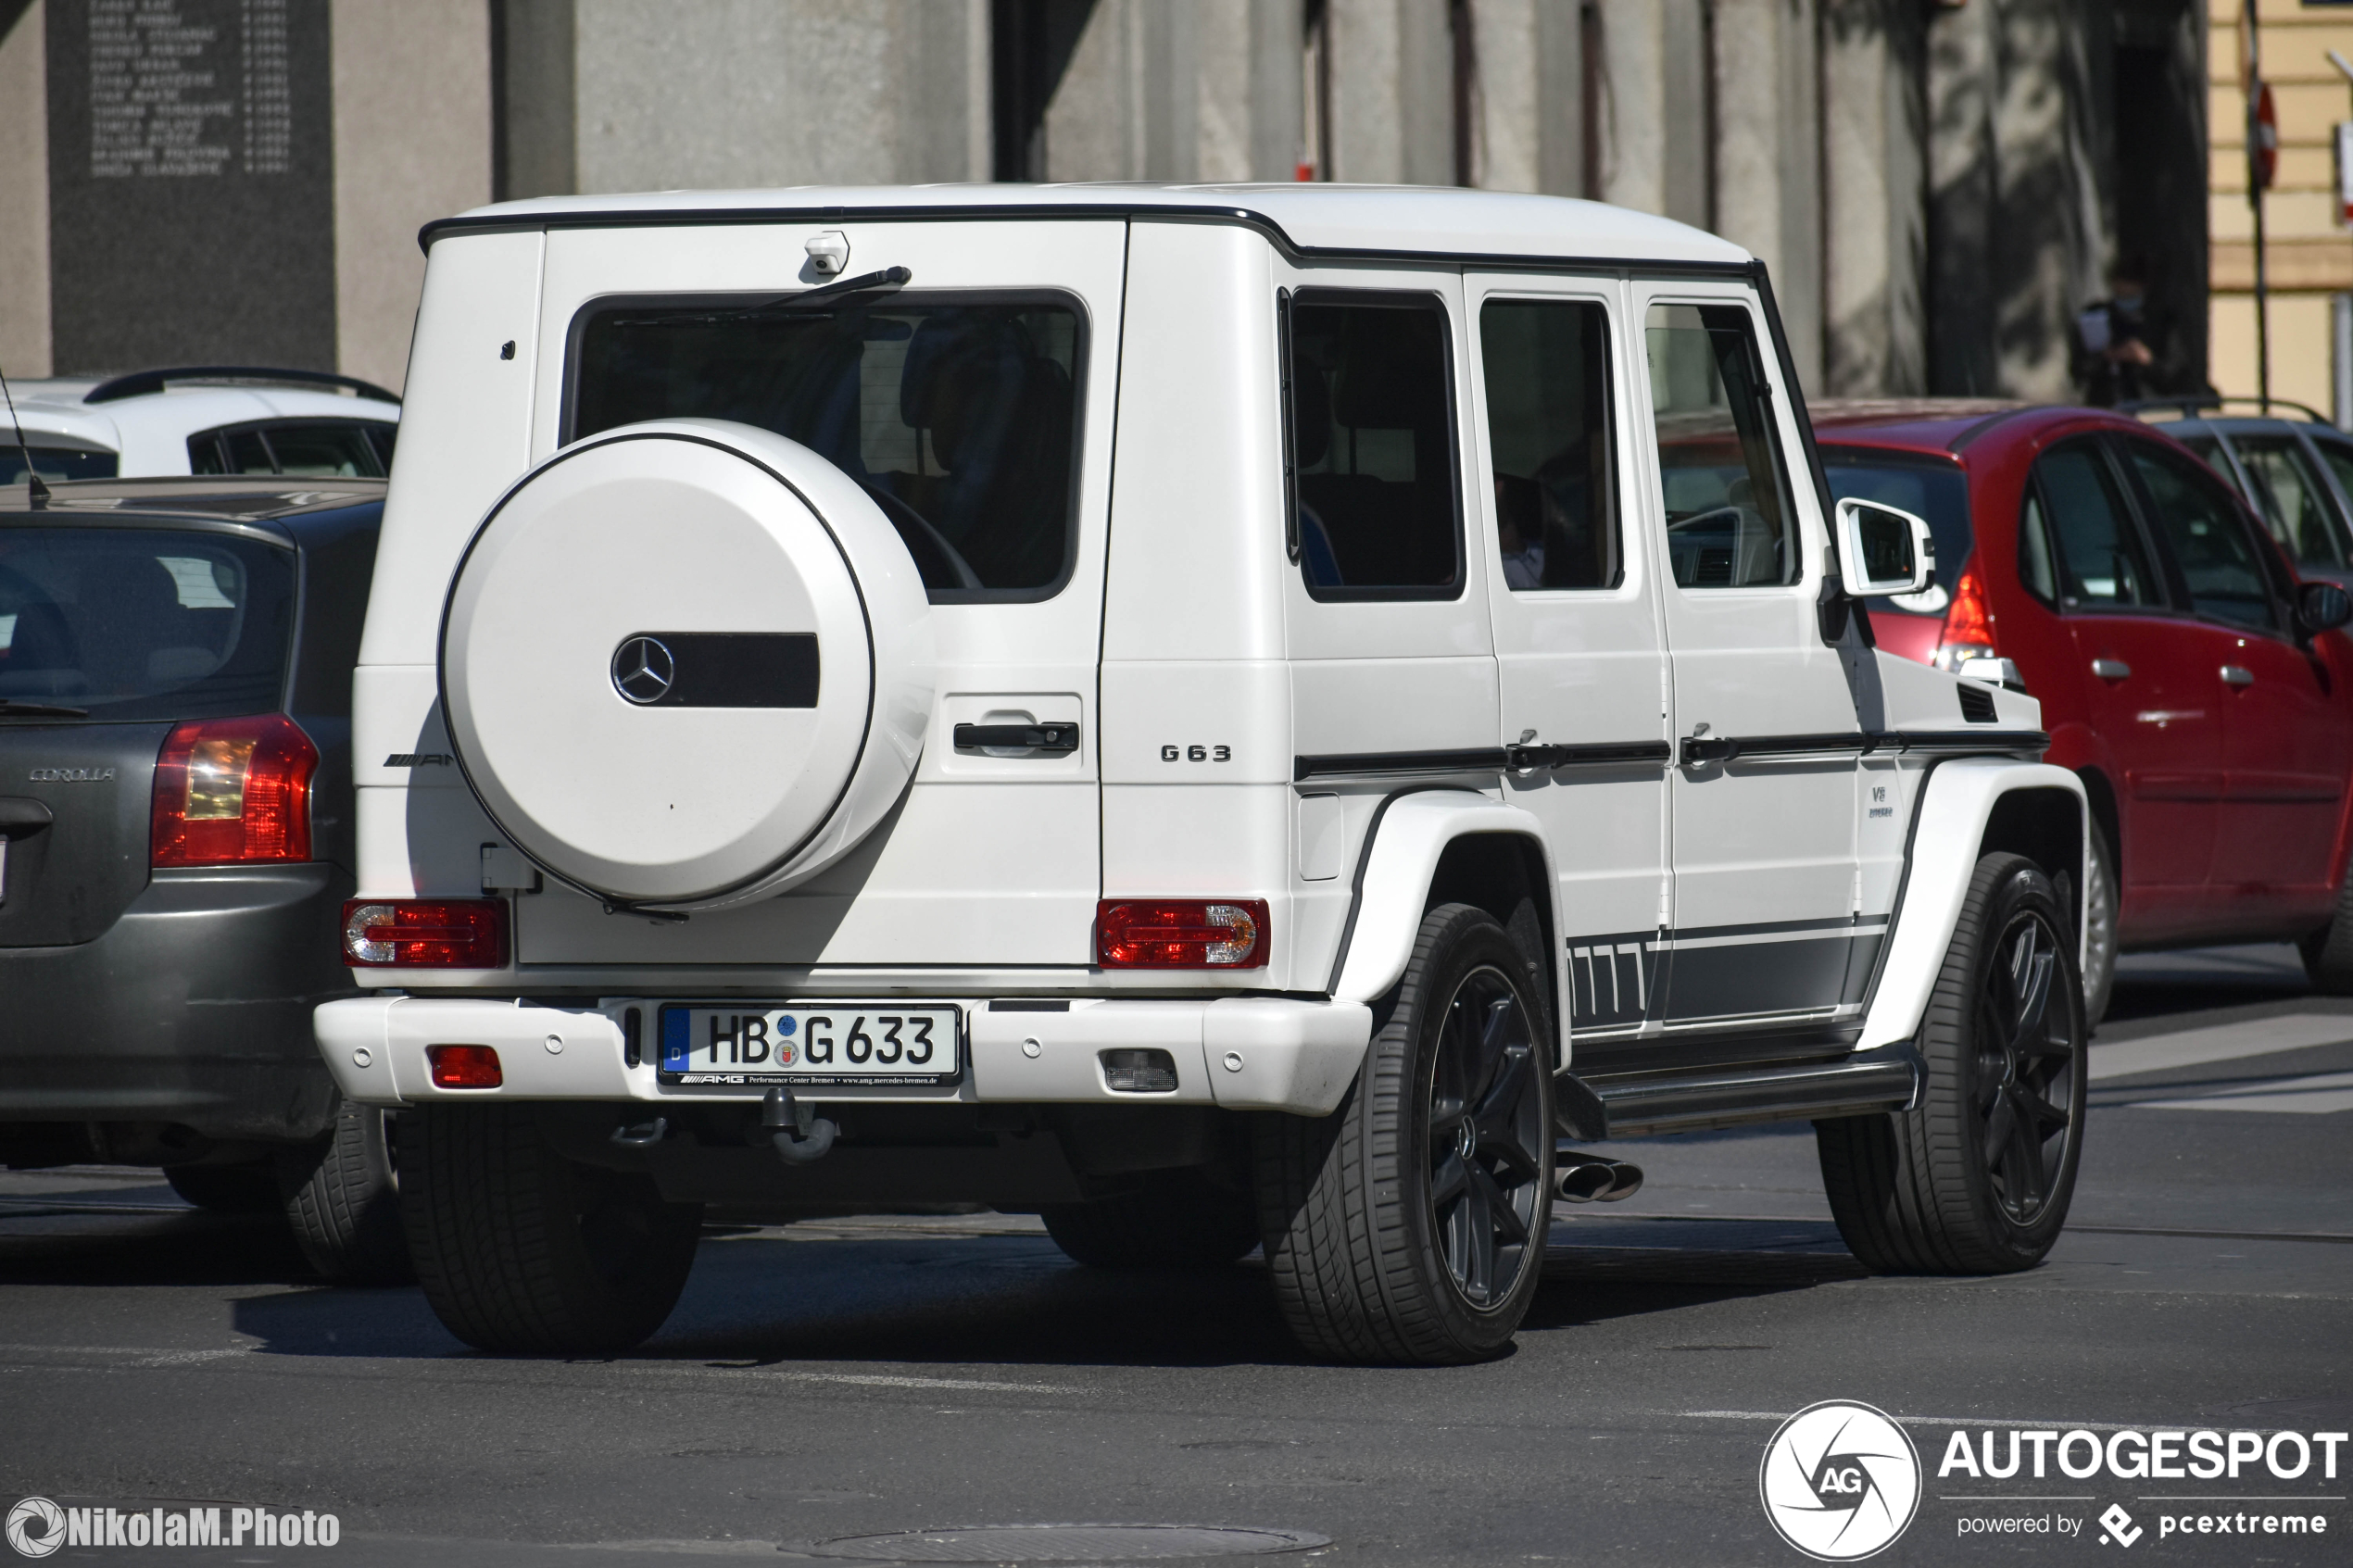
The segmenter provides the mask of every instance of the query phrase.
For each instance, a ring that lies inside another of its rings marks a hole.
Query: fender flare
[[[1953,936],[1994,809],[2004,797],[2023,791],[2059,791],[2074,798],[2079,815],[2079,845],[2087,845],[2091,827],[2083,785],[2075,772],[2064,767],[1989,758],[1962,758],[1946,761],[1928,773],[1915,815],[1896,916],[1856,1049],[1865,1050],[1910,1040],[1916,1035]],[[2080,969],[2082,954],[2081,908],[2072,911]],[[2080,853],[2074,882],[2079,907],[2085,877]]]
[[[1514,834],[1532,840],[1542,858],[1554,930],[1558,932],[1557,879],[1541,822],[1532,814],[1467,789],[1440,788],[1390,797],[1368,830],[1360,859],[1349,925],[1342,937],[1331,989],[1334,1000],[1370,1003],[1387,993],[1404,973],[1424,913],[1428,893],[1446,847],[1460,838],[1479,834]],[[1562,965],[1550,963],[1557,985]]]

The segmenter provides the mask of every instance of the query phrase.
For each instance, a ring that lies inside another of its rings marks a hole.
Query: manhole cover
[[[1303,1531],[1235,1527],[1092,1524],[1028,1524],[945,1528],[835,1538],[811,1548],[814,1555],[877,1562],[958,1563],[1112,1562],[1246,1555],[1290,1551],[1328,1545],[1328,1537]]]

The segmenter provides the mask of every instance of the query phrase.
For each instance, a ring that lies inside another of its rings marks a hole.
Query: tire
[[[1076,1262],[1098,1269],[1214,1268],[1232,1264],[1256,1248],[1260,1241],[1257,1208],[1252,1196],[1218,1187],[1198,1170],[1150,1173],[1138,1188],[1086,1203],[1051,1206],[1040,1210],[1049,1234],[1063,1251]]]
[[[529,1105],[433,1106],[404,1115],[397,1148],[404,1215],[418,1278],[434,1312],[454,1336],[482,1349],[514,1354],[607,1355],[627,1350],[651,1335],[673,1310],[693,1264],[702,1206],[664,1202],[650,1179],[568,1161],[543,1136]]]
[[[1267,1264],[1278,1308],[1290,1332],[1310,1354],[1338,1361],[1451,1365],[1488,1359],[1507,1348],[1539,1286],[1553,1169],[1552,1050],[1523,955],[1489,914],[1469,905],[1447,904],[1425,915],[1409,963],[1345,1100],[1325,1119],[1270,1115],[1258,1124],[1254,1158]]]
[[[283,1169],[285,1213],[303,1254],[315,1271],[333,1284],[352,1286],[406,1285],[414,1279],[401,1217],[391,1119],[379,1108],[346,1104],[340,1109],[333,1134],[320,1144],[289,1160]]]
[[[2348,866],[2334,915],[2328,924],[2301,939],[2298,945],[2307,972],[2314,990],[2325,996],[2353,996],[2353,866]]]
[[[2114,860],[2104,833],[2095,822],[2091,826],[2091,853],[2088,859],[2084,894],[2083,996],[2086,1028],[2095,1027],[2104,1018],[2111,1000],[2117,956],[2118,885]]]
[[[1843,1236],[1857,1258],[1876,1272],[1982,1274],[2016,1272],[2041,1261],[2063,1227],[2081,1153],[2088,1031],[2072,952],[2071,923],[2042,872],[2020,856],[1994,853],[1979,861],[1918,1038],[1927,1074],[1917,1107],[1907,1111],[1817,1122],[1818,1148],[1828,1197]]]
[[[275,1212],[281,1206],[278,1183],[270,1166],[262,1165],[165,1167],[163,1174],[180,1198],[198,1208],[222,1213],[255,1214]]]

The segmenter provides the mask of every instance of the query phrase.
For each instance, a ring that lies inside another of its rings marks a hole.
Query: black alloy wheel
[[[2030,1227],[2041,1218],[2066,1159],[2075,1128],[2072,1083],[2076,1048],[2064,1002],[2054,1008],[2054,987],[2064,981],[2061,938],[2041,912],[2031,908],[2017,912],[1993,946],[1973,1022],[1977,1055],[1978,1109],[1982,1127],[1981,1153],[1995,1199],[2014,1223]]]
[[[1530,1248],[1545,1214],[1541,1143],[1545,1134],[1531,1029],[1511,981],[1491,965],[1465,974],[1447,1008],[1435,1054],[1428,1099],[1428,1202],[1448,1273],[1467,1302],[1481,1309],[1511,1295],[1540,1246]]]

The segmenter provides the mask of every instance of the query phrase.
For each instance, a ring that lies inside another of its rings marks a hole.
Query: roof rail
[[[317,385],[346,389],[360,395],[397,405],[402,401],[398,395],[366,381],[333,373],[301,370],[228,366],[206,366],[160,369],[129,373],[106,380],[84,395],[84,403],[96,404],[159,392],[170,383],[213,382],[251,382],[302,386]]]
[[[2229,405],[2246,405],[2258,407],[2267,417],[2274,408],[2291,409],[2313,422],[2327,424],[2333,423],[2329,417],[2306,405],[2289,399],[2238,396],[2208,393],[2204,394],[2125,400],[2116,406],[2117,412],[2134,415],[2152,410],[2172,410],[2188,417],[2204,410],[2221,409]]]

